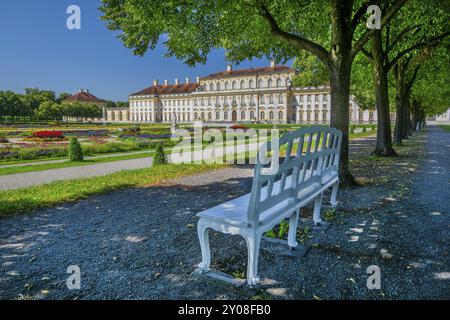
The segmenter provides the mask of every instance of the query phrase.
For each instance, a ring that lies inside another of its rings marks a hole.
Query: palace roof
[[[198,88],[199,84],[197,83],[185,83],[181,84],[170,84],[166,85],[162,84],[158,85],[154,85],[132,94],[130,95],[133,96],[154,95],[175,94],[190,93],[194,91]]]
[[[267,74],[286,73],[291,73],[296,72],[292,68],[285,66],[271,66],[267,67],[252,68],[233,70],[227,71],[223,71],[211,74],[205,77],[201,78],[201,80],[216,79],[224,78],[229,77],[240,77],[244,76],[263,75]]]
[[[73,101],[87,103],[106,103],[106,101],[102,99],[100,99],[88,92],[90,91],[87,90],[80,90],[79,92],[65,99],[65,101]]]

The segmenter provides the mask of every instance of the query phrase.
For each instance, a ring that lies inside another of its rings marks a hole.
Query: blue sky
[[[151,85],[154,79],[174,81],[177,76],[182,82],[187,76],[194,80],[196,76],[202,76],[225,69],[226,63],[223,50],[211,52],[206,65],[200,65],[194,68],[185,65],[180,61],[163,57],[164,49],[161,45],[155,51],[148,51],[144,57],[135,56],[116,38],[114,33],[106,29],[105,23],[99,19],[100,13],[97,8],[102,4],[100,0],[16,0],[2,2],[0,13],[0,90],[11,90],[22,93],[25,87],[36,87],[61,92],[74,92],[81,88],[90,89],[92,93],[101,98],[115,100],[126,100],[129,94]],[[82,30],[68,30],[66,26],[67,15],[66,8],[73,4],[80,6]],[[263,66],[270,64],[266,59],[241,62],[238,68]]]

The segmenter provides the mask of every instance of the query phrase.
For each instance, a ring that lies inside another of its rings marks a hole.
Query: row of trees
[[[24,93],[22,94],[11,91],[0,91],[0,116],[23,117],[33,117],[46,120],[59,120],[65,117],[88,118],[102,118],[102,108],[95,104],[91,104],[63,101],[72,95],[68,93],[62,93],[57,97],[54,91],[42,90],[35,88],[26,88]],[[128,107],[128,102],[118,102],[108,101],[106,107]]]
[[[102,107],[100,107],[95,104],[89,103],[69,102],[65,102],[59,103],[48,101],[44,101],[35,112],[35,116],[36,116],[40,119],[44,119],[48,120],[53,119],[58,120],[64,117],[79,118],[102,118]]]
[[[391,139],[390,101],[395,101],[396,117],[395,141],[399,143],[407,137],[414,125],[411,118],[418,124],[426,113],[437,112],[448,97],[443,96],[449,85],[437,87],[438,81],[426,73],[434,69],[447,80],[449,69],[442,68],[442,63],[448,62],[448,25],[450,10],[448,1],[399,0],[296,0],[252,0],[232,1],[224,0],[172,1],[156,2],[148,0],[103,0],[101,11],[109,29],[119,32],[118,37],[134,54],[142,55],[149,49],[154,49],[160,39],[165,39],[164,45],[167,49],[167,56],[173,56],[190,65],[206,63],[209,52],[216,48],[225,48],[228,61],[238,62],[256,57],[266,57],[282,63],[297,57],[302,59],[300,65],[310,80],[317,80],[314,75],[325,77],[330,86],[331,96],[331,125],[343,131],[343,140],[340,165],[340,181],[346,185],[356,184],[349,170],[348,152],[349,132],[349,99],[351,91],[365,104],[373,100],[378,112],[378,122],[377,145],[373,153],[386,156],[395,155]],[[373,5],[378,6],[382,13],[378,29],[367,28],[368,8]]]

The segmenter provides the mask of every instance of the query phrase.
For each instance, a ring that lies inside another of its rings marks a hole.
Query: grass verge
[[[438,127],[439,127],[445,131],[450,132],[450,125],[438,125]]]
[[[118,161],[135,159],[149,157],[153,152],[149,152],[147,153],[131,154],[127,155],[115,156],[93,159],[88,159],[83,161],[77,162],[69,162],[71,161],[49,163],[41,164],[30,164],[22,166],[8,167],[4,168],[0,168],[0,176],[3,175],[31,172],[63,168],[70,167],[75,167],[101,163]]]
[[[168,164],[169,165],[155,166],[149,168],[123,171],[116,173],[99,177],[62,181],[54,182],[49,184],[14,190],[0,191],[0,216],[6,216],[12,214],[22,213],[41,208],[53,206],[59,203],[84,199],[97,194],[107,193],[113,191],[127,188],[148,186],[161,183],[166,180],[200,173],[225,167],[225,165],[208,165],[182,164],[178,165]]]

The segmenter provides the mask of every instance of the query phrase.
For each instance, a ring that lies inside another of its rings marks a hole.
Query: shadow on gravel
[[[449,225],[448,207],[432,185],[412,182],[409,173],[390,179],[393,171],[409,167],[381,161],[369,169],[363,161],[355,163],[353,168],[359,177],[382,179],[361,188],[341,191],[338,197],[341,201],[339,211],[327,213],[332,224],[327,231],[305,232],[305,225],[301,225],[303,244],[309,246],[307,254],[300,258],[261,251],[259,272],[262,279],[261,287],[255,290],[235,288],[194,278],[191,274],[201,258],[196,229],[196,213],[249,192],[252,180],[249,168],[233,167],[184,179],[180,182],[167,185],[119,191],[25,215],[0,219],[0,299],[326,299],[393,299],[446,298],[450,297],[449,282]],[[213,232],[211,236],[213,267],[237,277],[245,277],[247,255],[244,240],[237,236],[229,236]],[[78,265],[81,271],[81,290],[71,290],[66,286],[67,266]],[[377,265],[381,271],[381,290],[370,290],[367,286],[367,267]],[[423,166],[419,170],[414,167],[416,179],[423,179],[436,168]],[[425,156],[421,151],[407,157],[413,166]],[[437,175],[431,182],[441,185],[446,176]],[[427,158],[442,163],[444,152],[439,159]],[[385,175],[391,180],[382,180]]]

